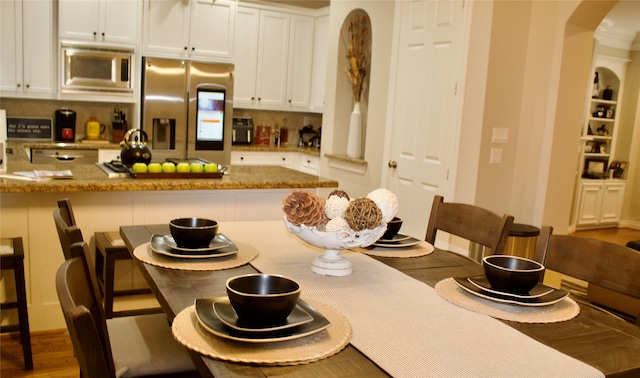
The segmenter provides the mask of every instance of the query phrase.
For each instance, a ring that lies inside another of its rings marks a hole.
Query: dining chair
[[[114,296],[147,294],[151,292],[149,288],[143,288],[120,290],[115,290],[115,268],[117,260],[131,260],[131,256],[125,245],[112,245],[107,236],[111,232],[96,232],[94,238],[96,247],[94,276],[103,300],[106,317],[137,315],[162,312],[159,307],[150,308],[132,309],[121,311],[114,311]],[[61,245],[66,260],[72,257],[70,247],[74,243],[84,241],[82,233],[76,222],[71,202],[68,198],[58,200],[58,209],[54,209],[53,215]],[[86,261],[89,268],[91,259]]]
[[[75,243],[84,241],[81,229],[77,226],[71,204],[69,199],[65,198],[58,201],[58,209],[54,209],[53,216],[59,238],[65,259],[69,259],[72,258],[71,253],[71,245]]]
[[[66,260],[57,271],[56,280],[56,287],[59,300],[70,335],[75,355],[79,363],[82,377],[135,377],[166,374],[179,377],[199,377],[187,350],[174,339],[166,317],[162,314],[146,315],[106,319],[100,301],[96,297],[82,255],[87,256],[86,242],[72,244],[75,257]]]
[[[501,216],[489,210],[474,205],[461,203],[445,202],[443,196],[437,195],[434,198],[426,234],[425,241],[434,245],[437,231],[442,231],[468,240],[490,249],[492,254],[501,254],[504,250],[514,218],[513,216],[506,214]]]
[[[543,226],[534,257],[535,260],[541,262],[546,268],[587,282],[601,287],[633,298],[640,299],[640,253],[628,247],[596,239],[565,235],[553,235],[551,226]],[[640,312],[636,317],[636,324],[640,325]]]

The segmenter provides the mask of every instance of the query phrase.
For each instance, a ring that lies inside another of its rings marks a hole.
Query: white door
[[[400,207],[398,215],[404,219],[403,232],[416,237],[424,237],[434,195],[439,194],[450,200],[453,192],[452,178],[458,143],[456,136],[460,127],[460,105],[462,94],[457,89],[462,78],[462,61],[464,54],[464,3],[460,1],[440,0],[401,2],[401,22],[393,110],[393,126],[390,160],[389,189],[399,197]]]
[[[602,206],[603,188],[603,184],[599,183],[594,184],[586,183],[581,185],[580,203],[577,224],[581,226],[592,225],[597,225],[600,220],[600,211]]]

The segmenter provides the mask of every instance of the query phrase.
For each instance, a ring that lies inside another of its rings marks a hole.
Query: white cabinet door
[[[190,4],[182,0],[145,0],[143,14],[144,14],[143,29],[143,46],[142,48],[144,53],[152,52],[174,56],[188,56]]]
[[[60,0],[58,6],[59,38],[64,39],[94,41],[98,41],[99,25],[100,0]]]
[[[52,98],[55,94],[55,77],[56,67],[53,22],[53,10],[52,3],[48,1],[37,1],[8,0],[0,2],[0,67],[0,90],[2,96],[15,97]]]
[[[102,38],[101,42],[136,45],[141,22],[140,12],[141,8],[140,0],[120,0],[118,1],[106,0],[101,1],[100,16],[100,31]]]
[[[99,0],[60,0],[58,8],[59,32],[59,38],[66,40],[76,40],[96,42],[104,42],[118,44],[136,44],[138,35],[140,2],[136,0],[121,0],[117,1]]]
[[[176,58],[201,57],[206,58],[217,58],[222,61],[231,61],[233,57],[236,8],[236,0],[145,0],[144,7],[143,53]]]
[[[624,184],[620,183],[614,184],[606,183],[604,186],[600,216],[600,223],[617,223],[620,219],[621,212],[624,193]]]
[[[192,57],[206,57],[225,58],[230,61],[233,57],[234,51],[234,38],[235,24],[236,4],[235,0],[197,0],[192,3],[191,12],[189,47],[190,53]]]
[[[234,66],[235,64],[234,93],[234,106],[254,106],[257,69],[258,53],[259,17],[259,10],[254,8],[238,7],[237,16],[237,25],[235,33],[235,44],[236,48]]]
[[[22,93],[23,72],[22,49],[22,1],[0,1],[0,88],[3,94],[9,94]]]
[[[286,101],[286,82],[287,78],[289,45],[289,25],[290,16],[284,13],[261,10],[260,17],[257,74],[256,96],[258,105],[262,105],[283,108]]]
[[[595,184],[587,183],[583,183],[581,186],[580,201],[578,219],[577,223],[581,226],[594,226],[599,223],[601,204],[602,204],[603,188],[603,184],[599,183]]]
[[[311,91],[311,76],[313,64],[314,19],[311,17],[296,15],[292,15],[290,23],[290,36],[287,85],[287,107],[303,109],[308,110],[310,105]]]
[[[314,110],[322,111],[324,107],[324,100],[326,80],[327,55],[328,49],[329,15],[317,18],[315,24],[315,35],[314,50],[313,65],[312,84],[311,107]]]

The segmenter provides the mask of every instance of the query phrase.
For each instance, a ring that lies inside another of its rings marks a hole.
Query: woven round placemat
[[[438,282],[435,287],[437,293],[442,297],[455,304],[473,311],[485,314],[495,318],[525,323],[551,323],[560,322],[572,319],[578,315],[580,311],[579,305],[572,299],[567,297],[559,302],[548,306],[537,306],[533,307],[516,305],[503,304],[475,296],[467,292],[458,286],[452,278],[448,278]]]
[[[209,271],[229,269],[237,267],[248,263],[258,255],[258,250],[250,244],[239,242],[234,242],[238,248],[238,253],[234,255],[213,258],[199,259],[194,259],[188,258],[182,259],[158,254],[153,252],[149,242],[148,242],[137,247],[134,251],[134,256],[141,261],[151,265],[171,269],[179,270],[202,271]]]
[[[435,249],[433,245],[424,241],[414,246],[403,248],[388,248],[375,246],[373,249],[363,248],[354,248],[353,250],[372,256],[381,257],[404,258],[408,258],[424,256],[432,253]]]
[[[349,343],[352,333],[351,325],[345,317],[334,309],[321,303],[304,299],[329,320],[331,324],[328,328],[313,335],[294,340],[270,343],[253,343],[228,340],[213,335],[199,325],[194,305],[183,310],[173,319],[172,330],[175,339],[187,348],[212,358],[234,362],[267,365],[294,365],[310,363],[333,355],[339,352]]]

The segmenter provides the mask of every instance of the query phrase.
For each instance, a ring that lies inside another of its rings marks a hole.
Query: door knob
[[[397,162],[395,161],[390,160],[388,163],[388,167],[393,168],[393,169],[397,168]]]

